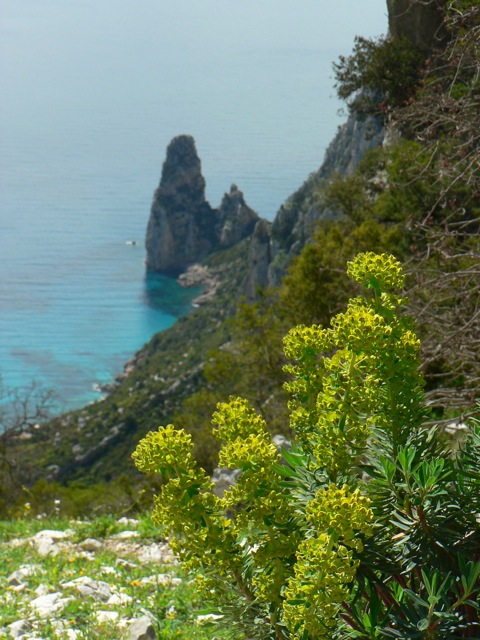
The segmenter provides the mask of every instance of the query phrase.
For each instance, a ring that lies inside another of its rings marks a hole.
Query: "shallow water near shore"
[[[384,0],[369,0],[352,7],[350,0],[340,0],[335,7],[325,1],[299,3],[210,0],[186,5],[173,0],[146,0],[140,5],[132,0],[60,3],[56,0],[4,0],[0,25],[0,133],[2,149],[0,170],[0,373],[7,387],[20,387],[34,380],[55,390],[61,409],[71,409],[99,397],[96,385],[107,382],[122,370],[123,363],[155,333],[170,326],[180,314],[188,313],[193,294],[166,277],[145,277],[143,241],[153,193],[158,183],[167,145],[172,137],[183,132],[194,135],[207,183],[207,197],[215,207],[234,181],[244,193],[247,203],[261,215],[272,220],[281,203],[321,164],[325,149],[342,120],[332,86],[331,61],[350,51],[354,34],[379,35],[386,30]]]

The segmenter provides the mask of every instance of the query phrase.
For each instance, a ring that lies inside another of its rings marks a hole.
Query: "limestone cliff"
[[[387,4],[389,20],[389,32],[394,37],[405,37],[420,50],[427,52],[442,45],[447,34],[444,27],[442,10],[446,4],[446,0],[387,0]]]
[[[281,207],[272,223],[262,220],[246,203],[242,193],[234,183],[229,192],[225,194],[218,209],[212,208],[205,196],[205,180],[201,171],[201,165],[192,136],[181,135],[173,139],[168,147],[159,187],[155,193],[146,235],[147,265],[148,270],[174,275],[182,273],[193,264],[200,262],[214,251],[232,247],[245,238],[251,236],[248,263],[248,274],[240,293],[250,300],[255,299],[258,289],[278,285],[292,259],[313,236],[316,223],[335,214],[318,201],[316,195],[317,187],[333,173],[349,174],[354,170],[367,149],[382,143],[383,133],[381,124],[373,118],[361,118],[353,113],[339,130],[326,152],[323,164]]]
[[[367,149],[382,144],[385,133],[381,121],[371,117],[366,118],[352,112],[327,149],[323,163],[281,207],[272,224],[260,219],[246,204],[241,192],[233,185],[218,209],[213,209],[205,198],[205,184],[193,139],[189,136],[176,137],[169,146],[160,184],[155,196],[147,234],[147,265],[149,269],[171,273],[183,272],[190,264],[200,261],[213,251],[231,247],[247,236],[252,237],[249,255],[248,274],[242,292],[249,299],[254,299],[259,288],[278,285],[292,259],[313,237],[316,223],[336,215],[317,196],[319,186],[335,174],[347,175],[353,172]],[[446,0],[387,0],[390,33],[394,37],[406,37],[417,47],[425,52],[441,44],[443,38],[442,15]]]
[[[164,163],[159,187],[155,192],[146,234],[146,265],[149,270],[173,275],[177,275],[193,264],[200,261],[215,250],[228,248],[252,233],[259,216],[247,206],[240,190],[233,184],[229,194],[225,194],[219,209],[212,208],[205,196],[205,180],[201,171],[201,163],[197,153],[193,136],[181,135],[172,140],[168,147],[166,159]]]
[[[249,259],[249,274],[244,286],[244,292],[248,299],[254,300],[259,287],[278,286],[290,263],[308,241],[312,241],[318,221],[333,218],[336,214],[318,198],[319,187],[334,174],[349,175],[354,171],[367,150],[383,143],[386,135],[381,119],[367,117],[351,112],[347,121],[338,131],[326,152],[323,163],[317,171],[311,174],[302,186],[282,205],[270,228],[262,226],[258,233],[254,233]],[[443,24],[443,12],[446,0],[387,0],[390,34],[394,37],[405,37],[416,47],[426,53],[443,44],[446,35]]]
[[[247,300],[255,300],[259,289],[264,289],[268,287],[268,272],[271,261],[271,245],[270,241],[271,231],[271,223],[265,220],[260,220],[256,224],[249,248],[247,276],[242,287],[242,293],[246,296]]]
[[[218,240],[221,248],[228,248],[239,242],[244,238],[252,234],[259,217],[246,203],[242,193],[234,183],[229,193],[224,195],[220,206],[217,213],[219,226],[218,235]]]
[[[334,174],[348,175],[354,171],[366,150],[382,143],[384,134],[383,127],[380,121],[372,117],[364,118],[352,113],[345,124],[339,128],[335,137],[327,149],[323,163],[317,171],[311,174],[305,182],[280,208],[271,226],[267,226],[259,222],[253,236],[249,257],[249,274],[244,286],[244,293],[250,301],[254,299],[259,288],[278,286],[294,256],[298,254],[306,243],[313,240],[316,225],[319,221],[335,217],[336,213],[318,199],[317,192],[322,183]]]

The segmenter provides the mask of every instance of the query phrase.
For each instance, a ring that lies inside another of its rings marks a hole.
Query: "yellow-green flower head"
[[[373,518],[373,513],[370,508],[370,500],[359,491],[358,487],[353,493],[345,483],[340,489],[334,483],[318,490],[313,500],[308,503],[306,509],[307,520],[311,521],[317,530],[324,533],[335,534],[336,540],[343,539],[348,546],[355,548],[359,545],[354,544],[355,533],[371,534],[371,522]]]
[[[413,353],[417,353],[420,349],[420,341],[415,334],[411,330],[407,330],[401,337],[401,345],[407,354]]]
[[[336,546],[330,536],[321,534],[316,537],[306,539],[300,544],[297,555],[297,562],[294,568],[294,575],[287,583],[283,608],[285,622],[292,635],[292,639],[298,640],[305,637],[305,633],[316,640],[330,640],[337,623],[337,617],[343,601],[347,598],[349,591],[348,584],[353,581],[359,562],[353,559],[351,550],[342,545]]]
[[[245,439],[252,435],[256,435],[260,436],[267,433],[266,423],[249,405],[247,401],[241,398],[233,398],[227,403],[218,403],[217,409],[212,418],[212,422],[216,429],[216,436],[221,440],[232,442],[238,438]]]
[[[139,443],[136,449],[132,455],[135,464],[140,471],[147,472],[156,472],[164,475],[168,475],[172,473],[176,467],[180,466],[185,470],[194,468],[194,462],[192,454],[193,445],[191,435],[182,430],[177,430],[172,424],[165,427],[161,427],[155,432],[149,432]]]
[[[336,339],[340,345],[347,344],[350,348],[355,350],[362,349],[369,350],[376,344],[383,344],[389,338],[392,333],[392,327],[387,323],[386,319],[372,309],[364,307],[360,305],[352,305],[345,313],[339,314],[331,321],[336,331]]]
[[[332,347],[332,341],[331,330],[324,329],[319,325],[306,326],[304,325],[298,325],[290,330],[284,338],[284,350],[286,357],[290,359],[303,360],[309,356],[314,356],[319,353],[327,351]]]
[[[271,442],[271,438],[267,434],[255,435],[252,434],[243,440],[239,438],[223,447],[219,455],[219,466],[224,467],[244,469],[245,467],[270,468],[279,458],[275,445]]]
[[[381,292],[404,287],[405,278],[400,263],[394,256],[387,254],[378,254],[371,252],[367,252],[358,254],[355,259],[348,263],[347,274],[360,284],[367,288],[373,288],[379,296]]]

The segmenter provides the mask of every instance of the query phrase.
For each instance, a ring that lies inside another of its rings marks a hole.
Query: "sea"
[[[179,287],[175,280],[145,273],[144,239],[153,193],[158,184],[168,142],[178,134],[191,134],[195,138],[210,203],[216,207],[232,183],[238,184],[250,206],[271,221],[282,203],[320,166],[326,148],[345,116],[335,94],[332,62],[351,51],[355,35],[378,37],[387,31],[385,0],[163,0],[1,0],[0,15],[0,369],[3,391],[28,388],[31,384],[54,390],[57,411],[73,410],[99,398],[101,385],[110,382],[143,344],[191,309],[192,292]]]

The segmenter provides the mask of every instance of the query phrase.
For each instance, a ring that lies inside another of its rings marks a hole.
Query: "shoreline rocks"
[[[220,284],[218,277],[216,277],[208,267],[199,264],[195,264],[191,266],[183,273],[177,279],[180,285],[185,288],[203,287],[203,292],[192,301],[193,306],[199,306],[207,303],[211,301],[215,295]]]

